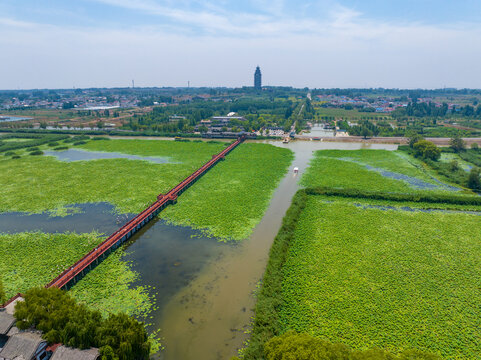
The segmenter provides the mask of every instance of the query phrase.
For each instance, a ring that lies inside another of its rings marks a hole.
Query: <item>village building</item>
[[[83,350],[71,348],[61,345],[55,349],[50,360],[96,360],[100,358],[99,350],[95,348],[87,349]]]
[[[0,360],[41,360],[46,358],[47,354],[46,350],[47,346],[47,342],[43,340],[39,332],[33,332],[28,331],[24,332],[19,332],[11,336],[9,336],[7,341],[0,352]]]
[[[243,122],[248,120],[242,116],[215,116],[211,118],[211,119],[213,123],[217,123],[225,125],[227,125],[233,120],[237,120]]]

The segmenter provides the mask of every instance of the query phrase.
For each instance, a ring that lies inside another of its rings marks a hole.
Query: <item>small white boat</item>
[[[293,172],[295,173],[293,174],[297,174],[299,170],[298,167],[294,167]]]

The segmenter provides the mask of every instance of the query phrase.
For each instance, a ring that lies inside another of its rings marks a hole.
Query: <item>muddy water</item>
[[[270,205],[263,218],[253,232],[250,238],[233,247],[223,248],[214,261],[209,262],[190,283],[173,296],[161,311],[159,326],[162,331],[164,350],[160,357],[166,360],[180,359],[187,360],[227,359],[236,354],[248,337],[245,332],[249,327],[255,304],[253,293],[262,276],[267,263],[270,246],[281,225],[282,219],[290,204],[293,196],[298,189],[298,180],[307,167],[314,151],[322,149],[343,149],[352,150],[364,148],[396,150],[397,145],[385,145],[346,143],[294,142],[287,144],[269,141],[259,141],[291,149],[295,154],[295,159],[288,173],[283,179],[274,193]],[[294,165],[300,169],[298,175],[291,172]]]

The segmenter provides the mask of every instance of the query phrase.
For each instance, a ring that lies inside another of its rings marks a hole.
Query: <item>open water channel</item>
[[[142,284],[155,286],[157,307],[152,316],[153,329],[161,329],[162,343],[166,348],[154,357],[165,360],[196,360],[227,359],[236,354],[248,338],[247,334],[255,305],[254,293],[261,279],[267,262],[270,246],[281,225],[282,219],[291,202],[292,197],[299,188],[298,181],[307,167],[314,151],[324,149],[380,149],[395,150],[397,145],[375,144],[295,141],[285,145],[277,141],[257,141],[291,149],[295,155],[295,159],[274,193],[266,213],[249,238],[237,244],[228,244],[204,237],[197,231],[187,227],[172,226],[159,219],[154,220],[133,236],[127,247],[126,259],[132,261],[133,269],[139,273]],[[63,232],[67,231],[88,232],[95,230],[109,234],[129,219],[131,214],[117,215],[109,204],[79,204],[81,212],[64,217],[51,217],[47,214],[29,215],[18,213],[0,213],[0,232],[40,231],[47,232]],[[299,168],[299,174],[294,174],[292,170],[294,166]],[[188,191],[196,191],[194,186]]]

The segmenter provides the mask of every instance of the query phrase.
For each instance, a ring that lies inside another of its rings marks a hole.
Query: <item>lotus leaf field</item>
[[[123,312],[143,319],[147,318],[149,313],[153,310],[154,306],[153,289],[143,286],[134,286],[133,284],[139,280],[138,274],[131,269],[131,264],[123,259],[125,253],[121,247],[112,253],[93,270],[86,274],[70,291],[73,297],[77,299],[80,303],[84,303],[93,309],[98,310],[105,316],[111,313]]]
[[[402,211],[402,204],[392,204],[397,210],[370,208],[359,204],[370,205],[362,200],[357,200],[358,205],[345,200],[310,195],[294,232],[294,239],[290,245],[287,260],[283,267],[282,297],[284,301],[280,315],[282,331],[291,329],[312,334],[333,342],[342,342],[356,349],[379,347],[395,351],[414,348],[440,353],[444,358],[477,359],[481,351],[481,313],[480,309],[481,265],[481,231],[479,215],[456,213]]]
[[[35,286],[42,286],[46,284],[71,265],[103,240],[98,233],[80,234],[75,233],[53,234],[48,234],[37,232],[28,232],[12,234],[0,234],[0,270],[8,299],[19,292],[24,292]]]
[[[2,196],[0,212],[15,211],[38,213],[48,211],[59,213],[59,209],[77,203],[108,202],[116,206],[117,211],[121,213],[138,213],[154,200],[159,193],[167,191],[210,159],[212,155],[221,151],[225,145],[220,143],[132,140],[100,140],[87,143],[81,146],[86,150],[105,151],[117,151],[134,155],[170,157],[174,163],[157,164],[146,161],[134,161],[126,159],[108,159],[89,161],[63,162],[51,156],[24,156],[19,159],[0,157],[0,185]]]
[[[324,186],[339,188],[362,189],[405,193],[430,191],[440,193],[460,190],[450,184],[444,184],[434,176],[434,172],[424,167],[421,162],[399,151],[373,150],[358,150],[354,151],[338,150],[324,150],[316,152],[308,170],[302,180],[302,184],[309,187]]]
[[[176,205],[165,210],[160,216],[175,224],[190,226],[194,228],[203,230],[206,235],[217,237],[224,240],[241,240],[247,238],[253,229],[261,219],[269,203],[272,194],[285,173],[293,158],[292,151],[265,144],[244,143],[229,154],[225,161],[219,163],[200,179],[195,185],[180,196]]]
[[[481,208],[478,197],[469,192],[441,182],[432,171],[417,160],[402,152],[362,150],[354,151],[324,150],[317,152],[301,181],[308,188],[299,191],[272,248],[269,263],[259,296],[251,343],[246,350],[246,359],[258,358],[267,339],[293,330],[359,350],[381,348],[397,354],[410,348],[436,353],[447,359],[478,359],[481,352],[481,294],[478,290],[481,286],[481,226]]]

